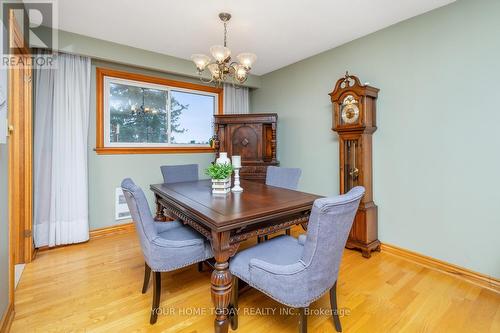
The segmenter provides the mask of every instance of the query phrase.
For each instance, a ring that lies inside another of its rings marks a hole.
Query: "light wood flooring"
[[[212,332],[213,320],[210,292],[210,270],[201,273],[193,266],[171,273],[164,273],[161,306],[164,310],[155,325],[151,326],[149,320],[152,292],[152,285],[146,294],[141,294],[144,263],[138,241],[133,231],[92,240],[84,244],[40,252],[34,262],[27,264],[16,292],[16,313],[11,332],[178,332],[183,333]],[[345,309],[346,315],[341,319],[344,332],[482,332],[500,332],[500,294],[479,287],[452,276],[432,270],[383,252],[374,254],[371,259],[365,259],[357,252],[346,250],[341,267],[338,289],[339,307]],[[240,296],[239,333],[278,332],[297,332],[298,317],[266,296],[255,290],[249,290]],[[335,332],[331,318],[328,314],[309,315],[308,324],[309,332]],[[329,298],[324,296],[310,307],[314,312],[329,308]]]

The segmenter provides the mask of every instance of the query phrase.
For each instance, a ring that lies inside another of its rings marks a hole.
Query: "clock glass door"
[[[359,175],[358,162],[358,158],[359,144],[358,140],[344,140],[344,150],[345,154],[344,161],[344,193],[346,193],[352,188],[358,185]]]

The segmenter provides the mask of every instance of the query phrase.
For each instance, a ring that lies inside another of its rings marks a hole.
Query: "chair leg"
[[[161,290],[161,273],[159,272],[153,272],[153,288],[154,286],[153,295],[153,300],[151,314],[150,320],[150,324],[152,324],[156,323],[157,319],[160,300]]]
[[[337,332],[342,332],[342,329],[339,316],[338,314],[337,297],[336,293],[337,281],[336,281],[333,286],[330,290],[330,301],[331,307],[333,314],[333,319],[335,328]]]
[[[233,330],[237,330],[238,326],[238,309],[239,287],[239,278],[233,275],[232,290],[231,299],[229,307],[231,311],[230,314],[230,321],[231,329]]]
[[[290,236],[291,234],[291,229],[289,228],[288,227],[285,231],[286,235]]]
[[[145,265],[144,278],[142,292],[143,294],[146,293],[149,285],[150,277],[151,273],[151,269],[146,262]]]
[[[306,309],[308,308],[299,308],[299,333],[307,333],[307,318]]]
[[[198,272],[203,272],[203,262],[198,262]]]

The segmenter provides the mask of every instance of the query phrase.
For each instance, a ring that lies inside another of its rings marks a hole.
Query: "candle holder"
[[[244,189],[240,186],[240,182],[239,169],[242,167],[235,167],[234,170],[234,175],[235,173],[234,180],[234,187],[230,190],[233,192],[242,192],[243,190]]]

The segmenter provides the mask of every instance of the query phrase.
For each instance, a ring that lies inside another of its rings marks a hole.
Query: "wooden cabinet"
[[[242,160],[242,168],[240,171],[241,178],[256,181],[265,182],[267,167],[271,165],[275,166],[280,165],[276,158],[277,144],[276,138],[277,120],[277,114],[272,113],[268,114],[244,114],[222,115],[215,115],[215,140],[216,158],[220,152],[227,152],[229,157],[236,155],[240,155]]]

